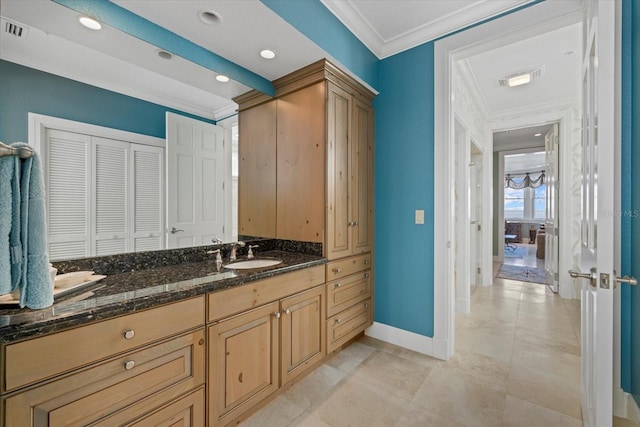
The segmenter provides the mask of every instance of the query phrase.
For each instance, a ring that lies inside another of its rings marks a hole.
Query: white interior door
[[[585,1],[584,32],[583,79],[582,192],[581,231],[581,274],[593,277],[582,279],[581,295],[582,321],[581,333],[582,367],[582,397],[584,426],[608,427],[612,425],[613,385],[613,301],[615,249],[614,240],[615,213],[614,195],[617,190],[615,180],[616,116],[616,65],[616,2],[601,0]]]
[[[229,240],[225,235],[224,223],[226,210],[224,193],[225,189],[224,177],[226,172],[224,149],[224,128],[168,112],[166,117],[167,155],[167,248],[189,247],[211,244],[212,239]]]
[[[559,187],[558,182],[559,172],[558,167],[559,163],[558,152],[559,152],[558,141],[559,135],[558,124],[554,124],[552,128],[545,136],[545,169],[546,203],[545,207],[546,211],[545,228],[545,283],[550,286],[553,291],[558,293],[558,263],[559,259],[558,246],[559,236],[560,230],[558,229],[559,221]],[[535,211],[535,198],[534,200],[534,213]]]

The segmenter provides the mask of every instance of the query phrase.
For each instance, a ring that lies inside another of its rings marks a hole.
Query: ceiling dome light
[[[260,56],[265,59],[271,59],[275,58],[276,54],[275,51],[268,49],[264,49],[260,51]]]
[[[158,49],[157,54],[160,58],[167,60],[169,60],[173,59],[173,54],[167,51],[163,50],[159,50]]]
[[[103,27],[102,26],[98,21],[92,18],[86,16],[83,16],[79,17],[79,22],[84,26],[90,29],[95,30],[99,30]]]
[[[231,79],[225,75],[217,75],[216,78],[217,81],[225,83],[229,81]]]
[[[199,14],[200,20],[204,23],[208,25],[217,25],[221,23],[222,19],[220,15],[216,12],[212,11],[201,11]]]

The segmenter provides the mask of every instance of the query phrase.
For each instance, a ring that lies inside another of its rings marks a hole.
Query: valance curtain
[[[545,174],[543,170],[535,180],[531,178],[529,173],[526,173],[523,178],[515,178],[508,174],[505,178],[505,188],[519,189],[523,189],[527,187],[537,188],[545,184]]]

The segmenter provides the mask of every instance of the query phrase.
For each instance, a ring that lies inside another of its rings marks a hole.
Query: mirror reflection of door
[[[226,210],[225,183],[224,129],[211,124],[168,112],[166,117],[167,157],[167,230],[167,248],[191,247],[210,244],[214,241],[228,241],[225,228],[225,214]]]

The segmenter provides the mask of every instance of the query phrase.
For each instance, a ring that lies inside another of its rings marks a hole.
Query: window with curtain
[[[507,220],[529,220],[544,221],[546,218],[545,210],[546,204],[546,185],[543,184],[536,188],[528,187],[517,189],[506,187],[504,190],[504,218]]]

